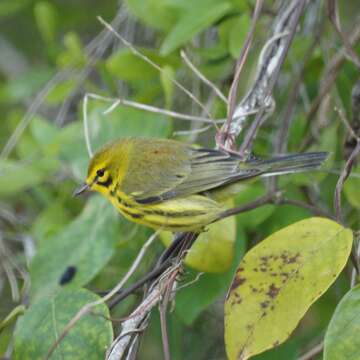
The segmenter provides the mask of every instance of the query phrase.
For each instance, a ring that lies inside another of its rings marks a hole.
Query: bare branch
[[[257,0],[252,19],[252,23],[246,38],[237,63],[234,78],[230,88],[228,99],[228,111],[227,120],[226,124],[222,127],[221,131],[217,135],[217,144],[221,147],[232,149],[234,139],[232,139],[230,132],[230,128],[236,106],[238,85],[243,67],[245,63],[250,49],[254,34],[256,24],[260,15],[263,4],[262,0]]]
[[[132,338],[131,334],[144,324],[151,311],[159,302],[164,288],[170,284],[168,283],[173,281],[173,275],[177,273],[181,264],[182,263],[177,263],[171,267],[162,275],[162,279],[158,281],[148,293],[146,297],[137,307],[128,318],[122,324],[122,329],[120,333],[114,341],[107,353],[106,360],[117,360],[122,358],[128,348]]]
[[[163,351],[165,360],[171,360],[170,352],[168,334],[167,329],[167,325],[166,316],[168,304],[171,299],[175,294],[174,288],[176,287],[176,279],[179,270],[171,275],[172,281],[169,281],[169,283],[166,287],[164,291],[164,295],[162,296],[162,300],[159,304],[160,320],[162,337]]]
[[[256,100],[260,109],[249,129],[242,143],[239,151],[240,155],[245,156],[251,149],[253,140],[255,139],[258,129],[266,119],[274,111],[274,101],[271,94],[279,75],[280,69],[285,59],[294,36],[302,13],[306,4],[306,0],[294,0],[283,12],[277,22],[275,27],[273,37],[279,34],[289,34],[284,38],[280,38],[274,42],[272,46],[269,46],[268,57],[265,57],[264,62],[261,67],[258,80],[261,85],[253,90],[251,94]],[[234,115],[236,120],[239,106]],[[242,107],[240,103],[240,115],[242,111]]]
[[[319,216],[324,216],[329,218],[333,218],[333,216],[327,212],[313,205],[297,200],[285,198],[282,191],[277,191],[274,193],[271,192],[247,204],[237,207],[225,210],[219,220],[227,217],[235,215],[255,209],[262,206],[270,204],[281,205],[290,205],[307,209],[314,214]]]
[[[301,15],[306,5],[306,0],[299,1],[294,0],[287,4],[280,9],[277,16],[274,21],[274,28],[269,40],[265,45],[267,49],[266,54],[260,57],[261,63],[258,64],[258,73],[254,81],[253,87],[249,91],[236,108],[231,118],[223,127],[222,132],[224,139],[225,148],[232,148],[234,140],[241,133],[248,116],[244,116],[244,112],[257,109],[258,113],[249,130],[244,140],[240,149],[240,155],[244,156],[249,149],[260,125],[264,122],[264,117],[269,115],[273,109],[273,101],[271,95],[272,90],[278,77],[279,71],[287,53],[297,27]]]

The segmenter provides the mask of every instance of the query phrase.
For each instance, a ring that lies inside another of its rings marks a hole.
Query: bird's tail
[[[260,176],[264,177],[290,173],[300,172],[315,169],[321,166],[323,162],[327,159],[329,153],[325,152],[308,152],[310,153],[297,154],[285,155],[277,156],[267,160],[251,160],[249,163],[250,166],[254,166],[256,168],[261,169],[261,174]]]

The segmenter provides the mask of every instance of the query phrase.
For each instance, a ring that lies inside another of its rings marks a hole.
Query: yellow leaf
[[[293,224],[271,235],[246,254],[237,270],[225,304],[225,337],[226,349],[229,359],[247,359],[252,356],[274,347],[283,342],[288,338],[312,303],[324,293],[335,280],[345,266],[351,250],[353,236],[351,231],[328,219],[314,217]]]
[[[234,253],[234,243],[236,239],[236,221],[235,217],[230,217],[213,224],[208,227],[208,231],[202,233],[191,248],[185,259],[185,263],[189,266],[199,271],[211,273],[220,273],[228,270],[232,262]],[[164,244],[167,246],[172,242],[172,234],[169,232],[161,232],[160,237]],[[234,205],[229,203],[229,208]]]

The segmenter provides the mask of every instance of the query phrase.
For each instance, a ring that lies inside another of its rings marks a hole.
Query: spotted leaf
[[[330,220],[322,218],[311,218],[297,222],[278,231],[271,235],[247,253],[237,270],[230,289],[225,305],[225,337],[226,349],[229,359],[247,359],[254,355],[274,347],[283,342],[288,338],[312,303],[324,293],[335,280],[345,265],[350,254],[353,236],[351,231]]]

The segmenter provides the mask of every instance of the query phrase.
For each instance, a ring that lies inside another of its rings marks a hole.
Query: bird
[[[223,218],[227,209],[223,201],[235,195],[246,181],[257,178],[287,174],[315,169],[321,166],[328,156],[328,152],[311,152],[298,154],[280,155],[267,159],[262,159],[251,157],[245,160],[237,154],[220,149],[208,149],[170,139],[128,137],[118,139],[106,144],[95,153],[89,163],[86,181],[73,194],[77,196],[89,190],[98,192],[111,202],[119,212],[129,220],[152,228],[175,232],[185,232],[190,231],[198,233],[205,231],[208,225]]]

